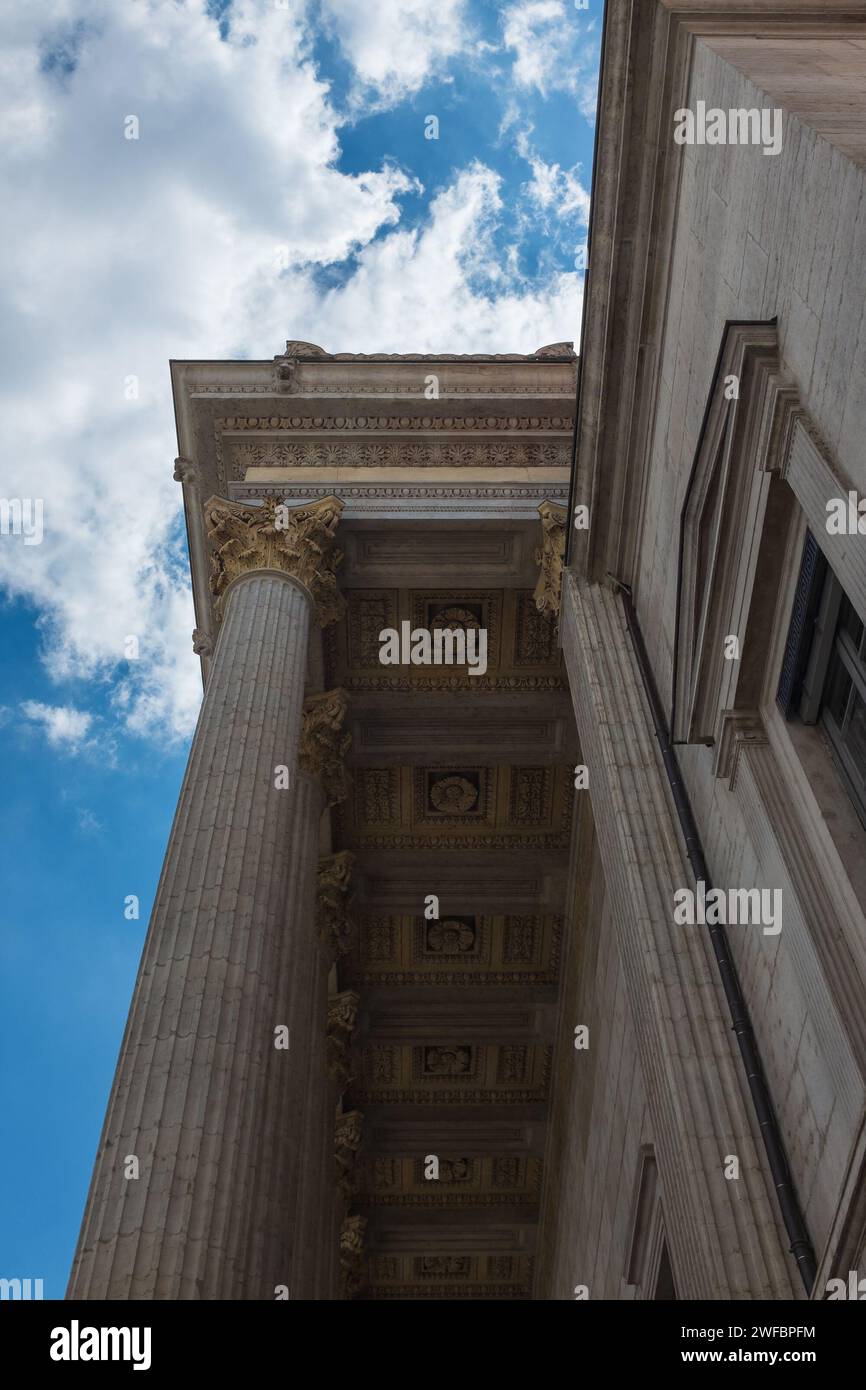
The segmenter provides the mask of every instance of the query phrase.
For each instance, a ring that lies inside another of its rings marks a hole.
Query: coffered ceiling
[[[361,1002],[344,1110],[363,1115],[363,1142],[344,1180],[352,1209],[367,1218],[367,1256],[361,1297],[376,1299],[525,1299],[531,1297],[563,928],[563,893],[570,840],[576,743],[553,621],[538,611],[518,565],[509,587],[436,583],[436,548],[425,547],[423,567],[409,546],[402,549],[412,581],[426,568],[428,583],[399,583],[399,565],[389,560],[393,584],[345,589],[348,619],[332,630],[326,643],[326,681],[350,692],[350,794],[333,815],[335,845],[355,853],[357,943],[340,965],[339,988],[355,990]],[[431,631],[442,620],[487,629],[488,661],[485,676],[472,676],[465,666],[382,666],[379,633],[404,621]],[[391,550],[387,536],[369,554],[378,567]],[[510,553],[540,542],[528,535],[508,540]],[[429,894],[439,897],[439,917],[424,916]],[[448,556],[447,538],[438,537],[438,554]]]

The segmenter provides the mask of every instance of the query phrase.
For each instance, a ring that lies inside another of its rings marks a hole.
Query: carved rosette
[[[566,508],[549,501],[541,503],[538,510],[542,521],[542,546],[535,551],[535,559],[540,568],[539,579],[533,592],[537,610],[558,615],[560,609],[562,578],[565,559],[566,539]]]
[[[299,765],[302,771],[317,778],[321,783],[329,806],[345,800],[348,793],[348,777],[344,764],[345,755],[351,743],[351,734],[341,732],[348,705],[348,697],[345,691],[339,688],[308,697],[304,702],[302,726],[299,747]]]
[[[335,1159],[337,1187],[347,1201],[351,1201],[357,1190],[356,1172],[357,1166],[357,1156],[362,1143],[363,1133],[363,1114],[359,1111],[351,1111],[337,1115],[335,1121]]]
[[[342,991],[330,999],[328,1005],[326,1035],[326,1066],[329,1079],[337,1083],[342,1093],[352,1080],[351,1053],[352,1038],[356,1028],[360,996],[354,991]]]
[[[337,588],[335,572],[343,556],[332,547],[343,504],[337,497],[330,496],[315,502],[292,508],[270,497],[258,507],[211,496],[204,508],[208,541],[211,551],[211,587],[219,617],[224,593],[233,579],[259,569],[279,570],[300,580],[312,595],[320,624],[324,627],[343,617],[345,602]]]
[[[342,1224],[340,1234],[340,1263],[347,1298],[357,1297],[365,1285],[364,1270],[367,1219],[359,1215],[346,1216]]]
[[[351,951],[356,941],[356,927],[349,917],[346,904],[355,857],[350,851],[342,851],[319,860],[317,875],[316,927],[319,938],[328,951],[332,960],[336,961]]]

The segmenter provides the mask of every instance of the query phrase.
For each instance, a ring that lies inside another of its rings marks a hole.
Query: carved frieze
[[[250,468],[404,468],[425,469],[450,468],[566,468],[570,460],[570,445],[529,439],[525,441],[504,441],[498,435],[493,441],[417,442],[355,439],[240,442],[220,441],[220,454],[225,450],[228,478],[234,482],[242,482]],[[223,478],[225,464],[219,460],[219,476]]]
[[[317,778],[323,786],[328,807],[344,800],[348,793],[348,778],[344,763],[345,756],[351,743],[351,734],[342,732],[349,699],[343,689],[335,689],[308,697],[304,704],[298,759],[301,770]]]
[[[332,547],[343,504],[337,497],[328,497],[304,506],[291,508],[267,498],[260,506],[249,506],[212,496],[204,506],[207,535],[211,553],[211,589],[216,601],[218,617],[224,593],[234,578],[261,569],[280,570],[298,579],[311,592],[320,623],[324,626],[334,623],[343,615],[345,603],[337,588],[335,571],[341,557]]]

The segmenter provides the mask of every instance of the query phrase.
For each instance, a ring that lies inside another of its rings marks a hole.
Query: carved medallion
[[[478,800],[478,789],[462,776],[448,776],[432,783],[429,790],[430,800],[437,811],[450,814],[462,814],[474,808]]]

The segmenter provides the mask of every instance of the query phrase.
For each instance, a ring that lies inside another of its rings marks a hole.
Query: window
[[[822,557],[816,557],[817,545],[808,532],[779,691],[777,699],[789,718],[798,713],[804,724],[819,724],[826,735],[832,754],[862,822],[866,828],[866,629],[836,577]]]
[[[677,1295],[668,1250],[667,1243],[663,1242],[661,1251],[653,1301],[677,1301]]]

